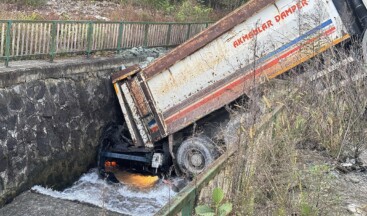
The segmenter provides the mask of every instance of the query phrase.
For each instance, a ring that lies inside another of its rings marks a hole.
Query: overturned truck
[[[194,175],[203,171],[220,153],[214,144],[214,140],[222,142],[234,142],[229,136],[233,136],[235,129],[225,106],[229,105],[244,95],[248,94],[254,86],[264,81],[275,77],[299,65],[326,50],[352,38],[363,38],[367,23],[366,0],[252,0],[228,15],[202,32],[143,69],[134,66],[121,71],[111,77],[126,125],[112,125],[106,128],[101,139],[101,146],[98,165],[101,174],[104,175],[108,166],[134,167],[140,170],[157,173],[168,172],[174,167],[177,173],[181,172]],[[218,137],[218,125],[226,125],[227,131]],[[366,38],[363,42],[365,48]]]

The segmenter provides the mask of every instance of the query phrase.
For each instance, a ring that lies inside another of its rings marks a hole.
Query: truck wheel
[[[178,149],[177,154],[177,161],[178,165],[183,172],[191,175],[195,175],[201,173],[207,166],[213,162],[218,155],[218,153],[213,143],[209,138],[205,137],[193,137],[186,140],[182,143]]]

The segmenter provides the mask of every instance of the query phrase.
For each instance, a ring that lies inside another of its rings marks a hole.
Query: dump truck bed
[[[333,2],[325,0],[256,0],[248,3],[211,26],[207,29],[142,70],[138,68],[131,68],[114,76],[113,80],[126,121],[132,123],[129,127],[130,133],[139,135],[132,135],[134,140],[148,146],[153,142],[176,132],[214,111],[233,101],[263,81],[281,74],[350,37]]]

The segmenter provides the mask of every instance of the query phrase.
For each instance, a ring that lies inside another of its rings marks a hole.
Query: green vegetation
[[[224,197],[224,193],[222,189],[220,188],[215,188],[213,191],[212,198],[212,202],[213,202],[211,206],[205,205],[200,205],[195,208],[195,213],[202,216],[225,216],[229,214],[232,210],[232,204],[228,202],[223,204],[222,204]]]
[[[178,8],[176,16],[176,20],[183,22],[188,20],[195,21],[210,20],[210,15],[213,11],[213,9],[211,8],[206,7],[199,4],[195,4],[189,1],[185,1],[187,2],[183,2],[181,6],[179,7]]]
[[[4,3],[8,3],[15,4],[31,6],[41,6],[45,4],[46,2],[46,0],[3,0]]]
[[[219,17],[215,15],[213,8],[210,7],[205,4],[199,2],[202,2],[200,1],[187,0],[181,1],[157,0],[139,0],[135,1],[129,0],[121,0],[120,3],[125,6],[129,6],[129,5],[142,7],[149,11],[153,11],[153,13],[161,13],[162,16],[169,17],[174,21],[185,22],[195,22],[215,20],[219,18]],[[153,19],[149,21],[154,21]]]

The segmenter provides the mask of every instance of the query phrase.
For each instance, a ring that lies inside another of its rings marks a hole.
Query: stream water
[[[155,213],[171,199],[175,196],[176,193],[172,191],[169,187],[161,182],[161,180],[157,179],[156,183],[149,187],[137,187],[133,184],[129,184],[129,182],[123,183],[110,184],[98,177],[97,169],[93,169],[84,175],[70,187],[62,191],[56,191],[49,188],[45,188],[41,186],[34,186],[32,190],[42,194],[48,195],[57,198],[86,203],[98,206],[105,209],[116,212],[128,215],[152,215]],[[134,174],[122,173],[122,176],[134,182],[145,179]],[[147,177],[147,181],[151,181],[153,177]]]

